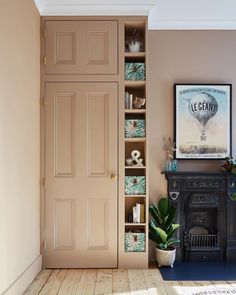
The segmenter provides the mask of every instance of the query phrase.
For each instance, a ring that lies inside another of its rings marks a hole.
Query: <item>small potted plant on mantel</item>
[[[221,167],[227,172],[228,172],[232,173],[236,175],[236,160],[233,160],[235,159],[231,156],[232,157],[227,157],[225,160],[224,164]]]
[[[161,198],[158,203],[158,207],[151,203],[149,210],[151,215],[151,219],[149,225],[149,238],[155,242],[157,246],[156,249],[156,260],[159,267],[164,266],[170,266],[172,269],[175,259],[176,255],[176,251],[175,247],[180,241],[172,237],[176,231],[180,226],[179,224],[175,224],[174,222],[176,214],[176,209],[170,205],[167,198]]]

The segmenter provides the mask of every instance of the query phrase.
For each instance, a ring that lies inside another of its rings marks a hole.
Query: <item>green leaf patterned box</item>
[[[125,252],[144,252],[145,250],[145,233],[138,233],[126,232],[125,235]]]
[[[125,176],[125,194],[128,195],[145,195],[146,193],[146,177],[144,176]]]
[[[141,138],[146,136],[145,127],[145,120],[143,119],[126,119],[125,122],[125,137],[128,138]]]
[[[145,79],[145,64],[143,63],[125,63],[125,80],[140,81],[144,81]]]

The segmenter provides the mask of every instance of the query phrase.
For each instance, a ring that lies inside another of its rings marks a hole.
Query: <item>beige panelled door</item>
[[[46,73],[51,74],[117,74],[117,21],[46,21]]]
[[[45,264],[47,268],[82,268],[117,267],[117,181],[115,176],[117,172],[117,83],[48,83],[46,87],[46,144],[45,148],[46,158],[45,168],[46,178],[45,209],[46,215],[46,247]]]

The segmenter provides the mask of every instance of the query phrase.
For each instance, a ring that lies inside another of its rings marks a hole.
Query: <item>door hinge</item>
[[[43,249],[46,249],[46,239],[44,239],[43,242]]]
[[[44,29],[43,32],[43,37],[46,38],[46,29]]]
[[[46,178],[44,176],[42,179],[42,184],[44,188],[46,185]]]
[[[43,58],[43,64],[46,65],[47,59],[45,55]]]

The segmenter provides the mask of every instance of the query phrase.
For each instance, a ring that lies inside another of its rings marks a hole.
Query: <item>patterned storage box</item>
[[[128,195],[145,195],[146,193],[146,177],[144,176],[125,176],[125,194]]]
[[[143,63],[125,63],[125,80],[142,81],[146,80],[145,79],[145,64]]]
[[[125,137],[128,138],[134,138],[136,137],[141,138],[146,136],[145,127],[145,120],[143,119],[128,119],[126,120],[125,121]]]
[[[144,252],[145,250],[145,233],[140,233],[126,232],[125,235],[125,252]]]

